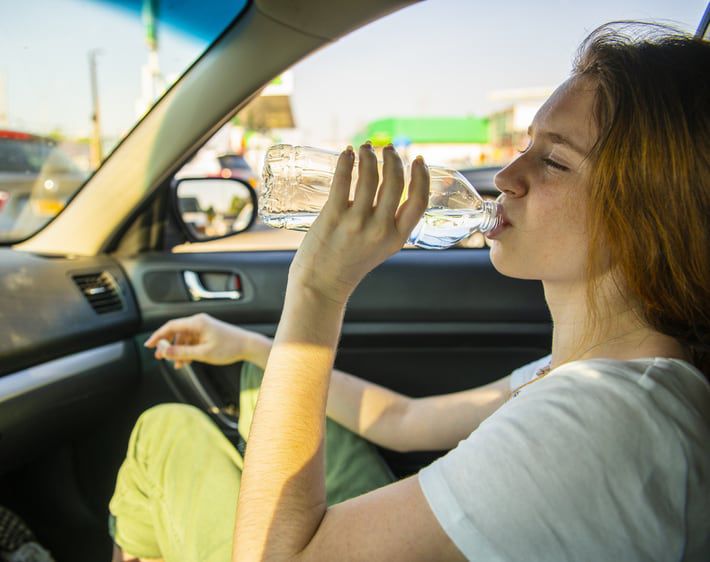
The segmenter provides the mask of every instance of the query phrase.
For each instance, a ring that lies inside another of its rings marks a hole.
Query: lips
[[[501,205],[500,210],[500,223],[492,230],[485,234],[486,238],[490,239],[494,239],[504,230],[513,225],[508,218],[507,214],[504,208]]]
[[[506,211],[502,206],[501,209],[500,216],[501,218],[500,225],[505,226],[512,226],[512,223],[509,219],[507,215]]]

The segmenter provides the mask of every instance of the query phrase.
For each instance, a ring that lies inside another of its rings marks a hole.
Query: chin
[[[512,256],[504,251],[498,241],[494,240],[491,245],[490,253],[490,257],[493,267],[502,275],[513,278],[529,280],[538,280],[542,279],[542,273],[530,259],[524,259],[520,256]]]

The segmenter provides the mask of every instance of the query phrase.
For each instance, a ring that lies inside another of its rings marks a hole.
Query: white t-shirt
[[[710,386],[701,372],[685,361],[660,357],[625,361],[599,359],[569,362],[528,386],[487,419],[452,451],[419,472],[420,484],[429,505],[445,532],[468,559],[487,561],[589,561],[710,560]],[[534,377],[536,370],[549,362],[549,356],[513,372],[511,387],[515,388]]]

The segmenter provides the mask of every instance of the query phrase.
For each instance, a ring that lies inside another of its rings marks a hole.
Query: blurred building
[[[278,142],[296,144],[300,143],[300,132],[297,128],[293,115],[291,98],[294,90],[294,71],[288,70],[273,79],[266,87],[239,112],[231,124],[230,135],[230,142],[231,150],[241,154],[254,170],[261,170],[264,156],[268,147]]]
[[[352,140],[354,146],[358,146],[366,140],[370,139],[375,147],[382,147],[390,143],[394,144],[400,153],[411,159],[420,153],[428,162],[458,167],[477,165],[489,162],[492,154],[489,138],[489,120],[486,118],[470,117],[391,117],[370,122],[363,131],[356,135]]]
[[[515,156],[517,150],[523,150],[527,144],[527,131],[537,111],[552,92],[552,88],[530,88],[498,91],[491,94],[490,99],[503,102],[504,108],[489,115],[489,140],[493,150],[492,160],[496,162],[508,162]]]
[[[245,108],[238,113],[240,123],[250,130],[255,131],[263,131],[277,129],[291,129],[295,127],[291,105],[291,99],[294,83],[293,72],[289,70],[272,80],[260,93],[258,97],[249,102]]]

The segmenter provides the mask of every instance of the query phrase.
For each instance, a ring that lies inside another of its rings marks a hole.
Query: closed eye
[[[567,171],[570,169],[569,168],[563,165],[562,165],[551,159],[546,157],[541,158],[541,159],[547,166],[563,171]]]

